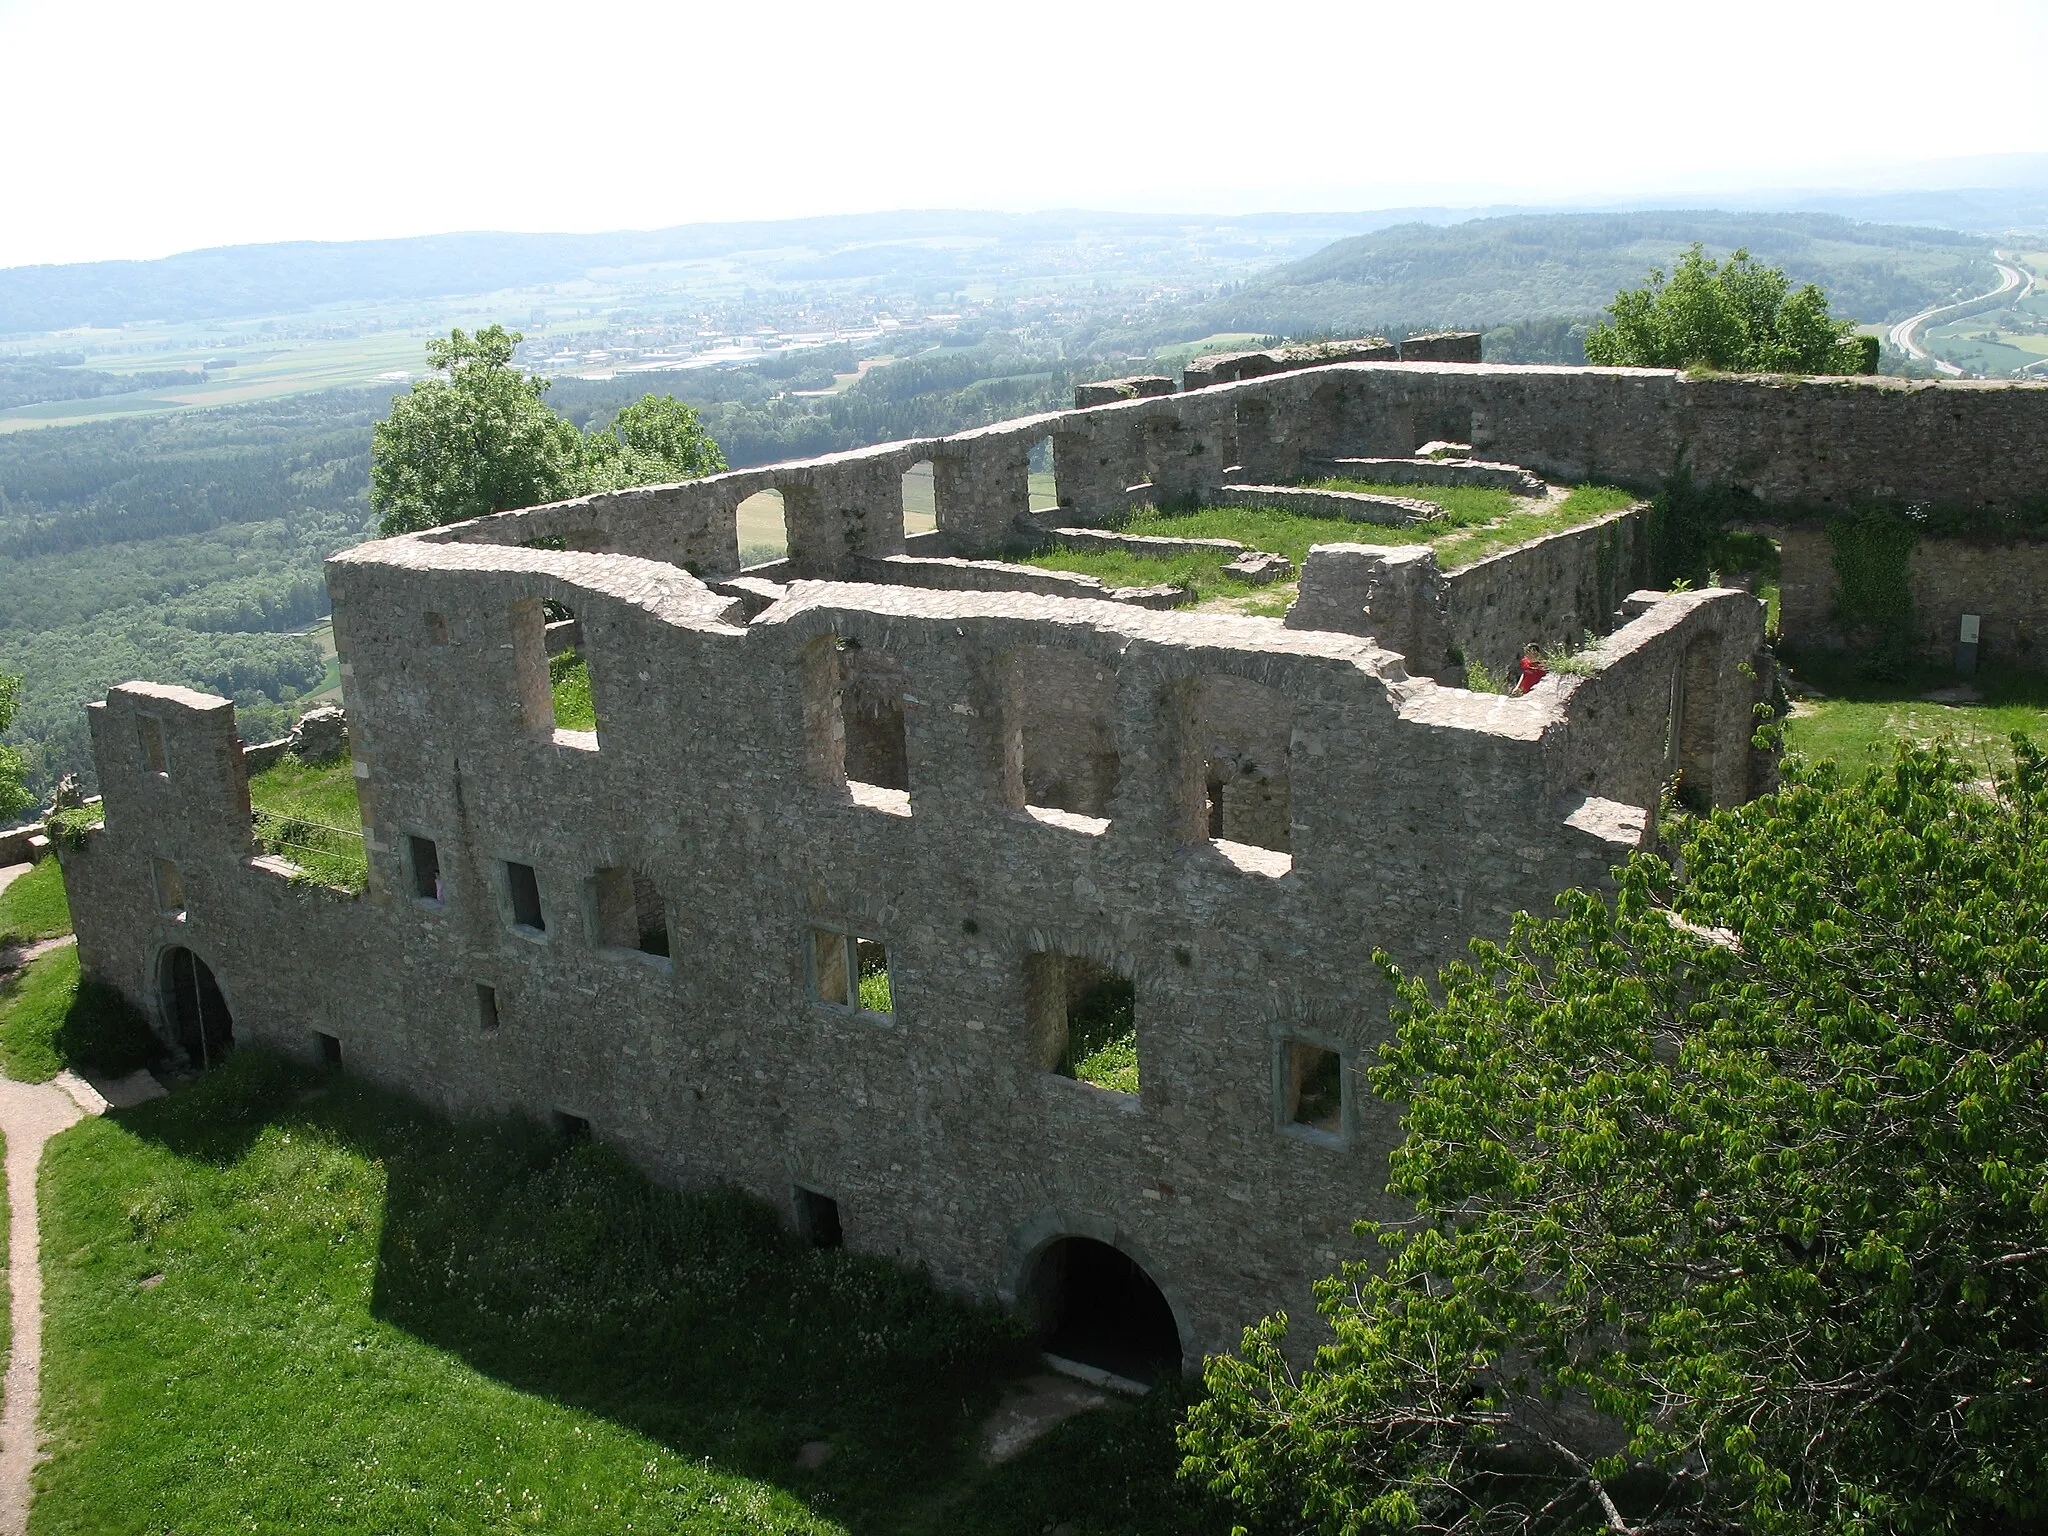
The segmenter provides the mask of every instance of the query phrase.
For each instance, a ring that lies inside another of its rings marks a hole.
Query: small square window
[[[161,722],[153,717],[145,715],[137,717],[139,743],[146,772],[167,777],[167,758],[164,735]]]
[[[546,927],[536,872],[531,865],[508,861],[505,865],[508,892],[514,926],[545,933]]]
[[[1320,1138],[1340,1139],[1345,1133],[1348,1074],[1342,1052],[1330,1046],[1299,1040],[1287,1040],[1280,1043],[1280,1119],[1282,1128],[1310,1133]]]
[[[812,1247],[830,1249],[843,1247],[844,1239],[837,1201],[829,1196],[798,1185],[794,1201],[796,1224],[799,1235]]]
[[[157,912],[165,915],[182,916],[186,905],[179,870],[175,863],[167,859],[157,858],[152,860]]]
[[[427,838],[412,835],[408,839],[414,895],[418,900],[440,903],[445,900],[436,842]]]
[[[558,1134],[569,1142],[589,1142],[592,1137],[591,1124],[587,1117],[558,1109],[553,1112],[553,1123]]]
[[[486,1031],[496,1030],[500,1026],[501,1020],[495,989],[487,984],[477,983],[475,987],[479,1026]]]
[[[834,930],[818,928],[811,930],[811,968],[813,995],[818,1001],[877,1017],[888,1017],[894,1014],[894,998],[886,948],[881,942]]]

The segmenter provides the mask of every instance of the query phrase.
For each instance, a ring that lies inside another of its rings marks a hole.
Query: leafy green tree
[[[385,535],[406,532],[575,495],[582,484],[582,443],[576,428],[544,405],[547,381],[521,373],[510,362],[521,335],[494,324],[469,337],[459,328],[427,345],[428,362],[447,377],[423,380],[393,402],[390,416],[374,428],[370,499]]]
[[[706,431],[695,410],[671,397],[650,394],[619,410],[608,430],[589,432],[583,440],[583,489],[593,491],[668,483],[722,471],[728,467],[719,447]]]
[[[0,820],[6,820],[34,806],[34,798],[26,787],[27,765],[21,753],[0,742]],[[21,676],[0,673],[0,733],[4,733],[12,723],[17,712],[19,691],[23,680]]]
[[[2048,1503],[2048,758],[2017,738],[2015,767],[1986,788],[1944,750],[1913,750],[1857,779],[1794,761],[1779,793],[1690,825],[1681,837],[1683,874],[1645,854],[1625,867],[1616,899],[1569,893],[1555,919],[1518,917],[1505,943],[1478,942],[1431,987],[1396,973],[1398,1033],[1369,1077],[1377,1093],[1404,1104],[1407,1137],[1391,1159],[1391,1189],[1416,1205],[1412,1220],[1359,1229],[1385,1251],[1320,1283],[1319,1308],[1334,1337],[1301,1369],[1283,1355],[1284,1314],[1247,1330],[1240,1354],[1215,1357],[1182,1433],[1185,1470],[1256,1515],[1317,1532],[1749,1531],[1779,1536],[2040,1529]]]
[[[1729,371],[1809,374],[1874,373],[1877,360],[1863,338],[1853,336],[1853,323],[1831,319],[1826,295],[1812,283],[1794,290],[1783,270],[1755,261],[1744,248],[1736,250],[1724,264],[1706,256],[1697,242],[1680,259],[1673,274],[1653,267],[1644,287],[1620,291],[1609,310],[1613,321],[1597,323],[1583,341],[1586,359],[1595,365],[1676,368],[1701,367]]]
[[[620,411],[609,429],[585,435],[545,404],[549,381],[523,374],[511,362],[522,335],[493,324],[470,337],[459,329],[427,343],[428,362],[445,377],[427,379],[393,401],[391,415],[374,428],[370,499],[386,536],[597,491],[678,480],[723,470],[726,462],[692,409],[670,397],[649,395]]]

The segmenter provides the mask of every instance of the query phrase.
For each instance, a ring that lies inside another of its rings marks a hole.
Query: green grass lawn
[[[38,940],[62,935],[71,932],[71,918],[58,859],[51,855],[0,891],[0,944]]]
[[[66,946],[40,957],[0,987],[0,1072],[17,1081],[44,1082],[66,1067],[121,1076],[147,1064],[156,1053],[147,1025],[116,989],[82,980],[76,946]]]
[[[211,1076],[177,1086],[170,1098],[76,1126],[51,1145],[44,1168],[45,1422],[52,1458],[37,1471],[37,1533],[415,1532],[974,1533],[1222,1533],[1230,1522],[1174,1481],[1171,1424],[1185,1397],[1162,1389],[1140,1406],[1082,1414],[1004,1468],[984,1468],[975,1451],[979,1424],[1009,1378],[1034,1366],[1022,1336],[995,1311],[940,1296],[923,1278],[875,1259],[797,1246],[766,1209],[731,1193],[676,1194],[654,1187],[602,1145],[572,1144],[512,1123],[455,1127],[345,1077],[317,1081],[249,1049]],[[798,1448],[816,1440],[833,1448],[822,1469],[799,1469]]]
[[[1443,519],[1392,527],[1262,508],[1206,508],[1188,512],[1140,511],[1118,526],[1120,531],[1142,535],[1233,539],[1252,548],[1285,554],[1299,569],[1312,545],[1339,542],[1396,545],[1432,543],[1444,568],[1454,568],[1522,542],[1565,529],[1634,503],[1633,495],[1607,487],[1581,486],[1555,504],[1515,498],[1502,491],[1464,487],[1402,487],[1331,481],[1321,488],[1360,490],[1432,501],[1446,510]],[[1257,598],[1263,589],[1223,574],[1230,555],[1189,555],[1163,559],[1119,552],[1051,550],[1027,558],[1026,564],[1096,576],[1112,586],[1142,586],[1174,581],[1192,586],[1201,600],[1217,597]],[[1283,613],[1291,591],[1276,604]]]
[[[1985,667],[1967,684],[1979,696],[1972,700],[1924,697],[1929,693],[1950,694],[1962,681],[1951,672],[1929,665],[1895,680],[1860,677],[1853,658],[1818,653],[1788,661],[1787,678],[1796,711],[1785,721],[1786,749],[1814,758],[1830,757],[1851,770],[1889,761],[1896,743],[1904,740],[1924,745],[1946,740],[1958,754],[1987,773],[2011,764],[2010,736],[2017,731],[2048,745],[2048,677],[1994,666]]]
[[[288,753],[269,769],[250,777],[250,789],[257,839],[265,851],[290,859],[316,881],[359,894],[367,885],[367,864],[359,802],[351,758],[346,755],[329,764],[309,764]]]

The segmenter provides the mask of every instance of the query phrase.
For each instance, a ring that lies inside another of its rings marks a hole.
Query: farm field
[[[219,405],[239,404],[341,387],[373,384],[389,373],[424,373],[425,332],[386,332],[345,340],[299,340],[233,348],[227,355],[195,338],[122,334],[121,350],[89,356],[90,365],[102,371],[190,369],[207,373],[204,382],[174,389],[106,395],[91,399],[48,401],[0,411],[0,433]],[[226,356],[233,357],[233,366],[204,368]]]

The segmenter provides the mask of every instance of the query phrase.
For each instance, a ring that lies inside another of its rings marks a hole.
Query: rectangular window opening
[[[884,653],[861,647],[856,641],[841,639],[836,647],[843,728],[845,777],[850,781],[905,793],[910,789],[903,699],[905,679],[899,662]]]
[[[885,944],[838,930],[817,928],[811,929],[811,977],[815,1000],[875,1017],[891,1017],[894,1012],[893,987]]]
[[[1079,651],[1031,645],[1010,653],[1005,662],[1004,692],[1009,751],[1005,769],[1007,803],[1103,820],[1107,817],[1121,777],[1116,734],[1116,679],[1110,668]]]
[[[546,604],[545,644],[553,726],[556,730],[595,734],[597,725],[582,624],[567,607],[551,601]]]
[[[439,903],[445,900],[436,843],[431,839],[409,835],[408,842],[414,894],[417,899]]]
[[[837,1200],[814,1190],[796,1186],[794,1204],[797,1230],[801,1238],[814,1248],[835,1249],[843,1247],[844,1239]]]
[[[1196,679],[1189,691],[1183,761],[1189,763],[1183,835],[1194,841],[1209,841],[1283,856],[1279,861],[1257,855],[1248,862],[1283,874],[1292,863],[1292,703],[1278,691],[1236,676],[1212,675]]]
[[[331,1070],[340,1070],[343,1061],[342,1042],[337,1036],[324,1032],[315,1032],[322,1066]]]
[[[537,932],[545,932],[546,926],[535,868],[530,865],[507,861],[505,867],[513,924]]]
[[[438,612],[429,611],[422,614],[423,625],[429,644],[439,646],[450,644],[450,635],[448,623],[444,615]]]
[[[182,916],[186,905],[179,869],[173,861],[156,857],[152,862],[157,912],[169,916]]]
[[[1283,1123],[1335,1138],[1344,1135],[1346,1076],[1341,1052],[1333,1048],[1297,1040],[1284,1042],[1283,1073]]]
[[[1026,967],[1028,1025],[1037,1062],[1044,1070],[1118,1092],[1136,1095],[1140,1083],[1133,980],[1090,958],[1042,952],[1028,957]]]
[[[605,947],[639,952],[666,958],[670,955],[670,939],[665,898],[650,877],[623,865],[598,869],[594,881],[598,942]]]
[[[492,986],[477,982],[475,989],[479,1024],[482,1029],[488,1031],[496,1030],[500,1025],[501,1019],[496,992]]]
[[[574,1143],[589,1142],[592,1138],[591,1124],[587,1117],[556,1108],[552,1114],[552,1121],[555,1131],[563,1140]]]
[[[167,777],[167,757],[162,723],[154,717],[144,715],[137,718],[138,737],[146,772]]]

